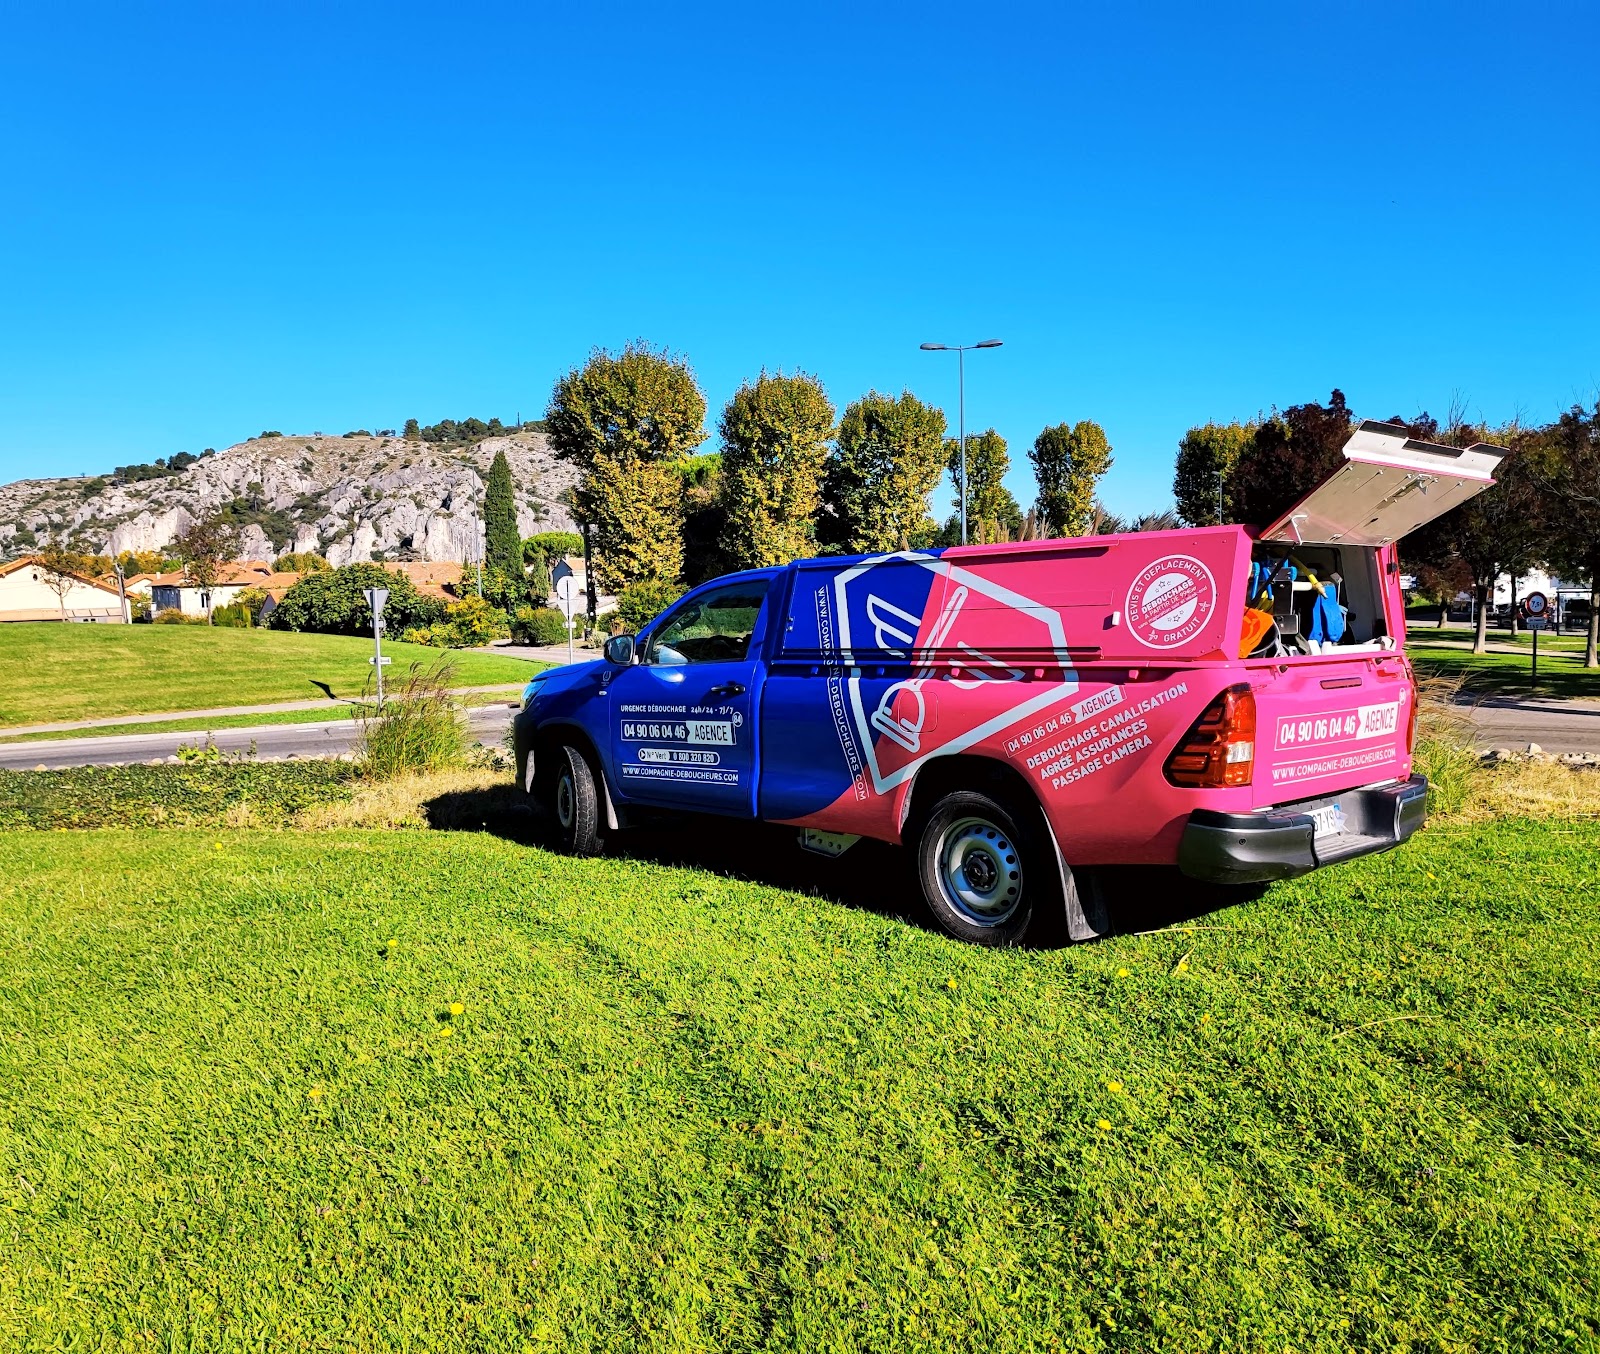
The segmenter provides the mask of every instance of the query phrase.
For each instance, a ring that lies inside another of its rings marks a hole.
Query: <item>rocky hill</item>
[[[476,557],[485,477],[496,451],[505,450],[516,485],[521,533],[574,529],[566,498],[577,477],[575,469],[555,458],[541,433],[520,431],[466,445],[449,446],[391,436],[263,436],[205,456],[175,473],[124,484],[111,476],[20,481],[0,487],[0,559],[53,540],[90,553],[161,550],[196,519],[224,509],[244,530],[243,558],[269,558],[286,551],[318,550],[336,564],[369,560],[463,560]]]

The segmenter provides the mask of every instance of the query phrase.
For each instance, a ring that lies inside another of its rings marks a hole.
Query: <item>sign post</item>
[[[1532,647],[1530,688],[1536,689],[1538,676],[1537,667],[1539,634],[1548,624],[1548,600],[1542,592],[1531,592],[1523,599],[1522,610],[1527,625],[1532,635]]]
[[[390,660],[383,656],[381,650],[381,636],[383,629],[382,612],[389,595],[389,588],[367,588],[362,591],[372,613],[374,644],[374,657],[370,660],[375,667],[377,702],[380,711],[383,704],[383,678],[382,669]]]
[[[574,613],[578,595],[577,581],[573,571],[562,561],[557,566],[555,573],[555,588],[565,620],[568,636],[568,655],[569,663],[574,661],[573,649],[575,624]]]

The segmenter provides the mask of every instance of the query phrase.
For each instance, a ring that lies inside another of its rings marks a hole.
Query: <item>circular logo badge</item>
[[[1201,633],[1215,610],[1217,592],[1213,576],[1207,566],[1193,557],[1178,555],[1156,560],[1140,572],[1129,589],[1126,604],[1128,622],[1134,636],[1148,648],[1169,649],[1182,645]]]

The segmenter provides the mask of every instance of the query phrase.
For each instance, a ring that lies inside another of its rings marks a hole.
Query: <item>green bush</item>
[[[565,643],[568,636],[565,619],[562,613],[556,609],[545,607],[525,607],[518,608],[512,624],[512,636],[518,643],[543,646]]]
[[[310,573],[329,570],[331,566],[328,560],[321,554],[314,552],[292,552],[279,556],[273,563],[273,569],[278,572]]]
[[[241,601],[214,608],[211,619],[213,625],[231,628],[251,628],[254,623],[250,607]]]
[[[241,805],[249,805],[259,822],[284,822],[302,808],[347,797],[354,772],[348,764],[334,761],[301,761],[276,763],[230,762],[206,759],[185,765],[88,767],[46,772],[0,770],[0,830],[83,828],[148,828],[154,826],[212,826]]]
[[[522,546],[524,563],[533,564],[535,556],[542,557],[548,566],[564,556],[574,556],[582,554],[582,538],[578,533],[561,531],[540,532],[523,540]]]
[[[472,595],[447,605],[444,618],[433,625],[406,630],[402,635],[403,641],[443,648],[468,648],[485,646],[497,639],[506,637],[510,632],[504,613],[482,598]]]
[[[636,633],[645,625],[672,605],[684,592],[677,584],[652,578],[629,585],[618,597],[617,613],[622,623],[624,633]]]
[[[164,625],[203,625],[207,623],[205,615],[194,615],[184,613],[174,608],[161,611],[154,616],[153,623]]]
[[[466,732],[450,690],[454,675],[453,664],[442,660],[427,668],[415,663],[397,689],[388,694],[381,710],[363,718],[359,762],[362,774],[372,780],[386,780],[408,773],[437,771],[460,765],[465,761]]]
[[[422,596],[407,576],[372,563],[358,563],[307,574],[291,587],[271,613],[268,624],[272,629],[332,634],[370,635],[373,621],[363,591],[370,587],[384,587],[390,591],[383,615],[391,633],[430,626],[444,618],[445,604],[434,598]]]

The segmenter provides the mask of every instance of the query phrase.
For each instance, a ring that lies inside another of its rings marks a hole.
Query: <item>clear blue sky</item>
[[[816,372],[839,406],[866,390],[910,388],[956,415],[955,358],[918,352],[918,342],[1003,338],[1005,348],[968,359],[968,427],[997,426],[1012,444],[1015,492],[1032,499],[1024,451],[1044,424],[1091,417],[1106,426],[1117,457],[1103,496],[1119,512],[1169,503],[1173,446],[1187,425],[1323,397],[1337,383],[1363,415],[1443,411],[1458,391],[1478,416],[1547,418],[1600,385],[1600,9],[1593,4],[1413,5],[1364,6],[641,5],[7,5],[0,57],[0,478],[90,471],[259,433],[397,426],[406,418],[539,415],[556,377],[595,347],[641,337],[689,356],[715,413],[741,380],[765,368]]]

